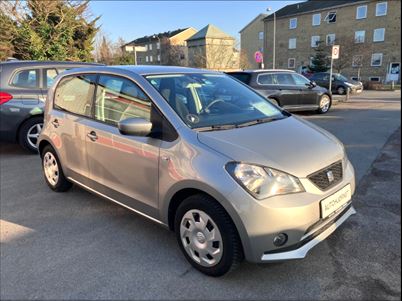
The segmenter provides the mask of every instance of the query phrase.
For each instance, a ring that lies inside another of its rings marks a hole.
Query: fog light
[[[273,241],[274,245],[278,247],[282,246],[287,242],[288,238],[287,234],[283,233],[281,233],[279,234],[275,237]]]

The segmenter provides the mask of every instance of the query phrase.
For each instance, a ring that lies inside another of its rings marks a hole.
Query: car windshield
[[[231,78],[230,76],[222,74],[205,74],[193,73],[189,74],[150,75],[145,77],[159,92],[169,104],[189,127],[195,129],[215,130],[235,127],[246,126],[258,123],[271,121],[284,118],[289,115],[273,105],[263,97],[246,86]]]
[[[349,81],[347,78],[340,74],[336,74],[335,77],[336,80],[345,81],[345,82]]]

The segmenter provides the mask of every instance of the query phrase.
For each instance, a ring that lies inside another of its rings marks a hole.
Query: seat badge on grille
[[[332,171],[330,169],[328,172],[327,170],[327,174],[326,172],[328,180],[330,183],[334,181],[334,176]]]

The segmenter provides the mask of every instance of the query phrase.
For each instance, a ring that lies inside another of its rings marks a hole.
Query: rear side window
[[[91,115],[92,103],[95,87],[96,75],[77,75],[65,77],[61,80],[56,89],[55,94],[54,107],[61,110],[80,115],[90,117]]]
[[[250,74],[246,73],[230,73],[229,75],[237,79],[246,84],[248,84],[250,80]]]
[[[276,84],[274,78],[273,74],[262,74],[258,76],[258,80],[257,80],[259,84],[264,85],[271,85]]]
[[[18,87],[27,88],[38,88],[39,86],[39,70],[35,69],[29,69],[25,70],[22,70],[17,72],[14,76],[12,80],[11,85]]]
[[[99,79],[95,104],[95,119],[115,126],[120,121],[129,118],[142,118],[150,121],[151,107],[151,101],[137,85],[131,81],[122,77],[107,75],[101,75]]]
[[[48,88],[53,84],[55,78],[58,74],[56,70],[57,69],[45,69],[44,72],[44,85],[47,89]]]

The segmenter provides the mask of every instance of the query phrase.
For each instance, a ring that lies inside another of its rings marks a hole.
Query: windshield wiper
[[[244,127],[253,125],[258,124],[270,122],[278,120],[285,118],[286,117],[265,117],[267,118],[262,118],[247,122],[243,123],[237,125],[237,127]]]
[[[213,125],[204,127],[194,128],[195,130],[200,131],[209,131],[222,130],[226,130],[236,128],[239,126],[236,124],[226,124],[224,125]]]

